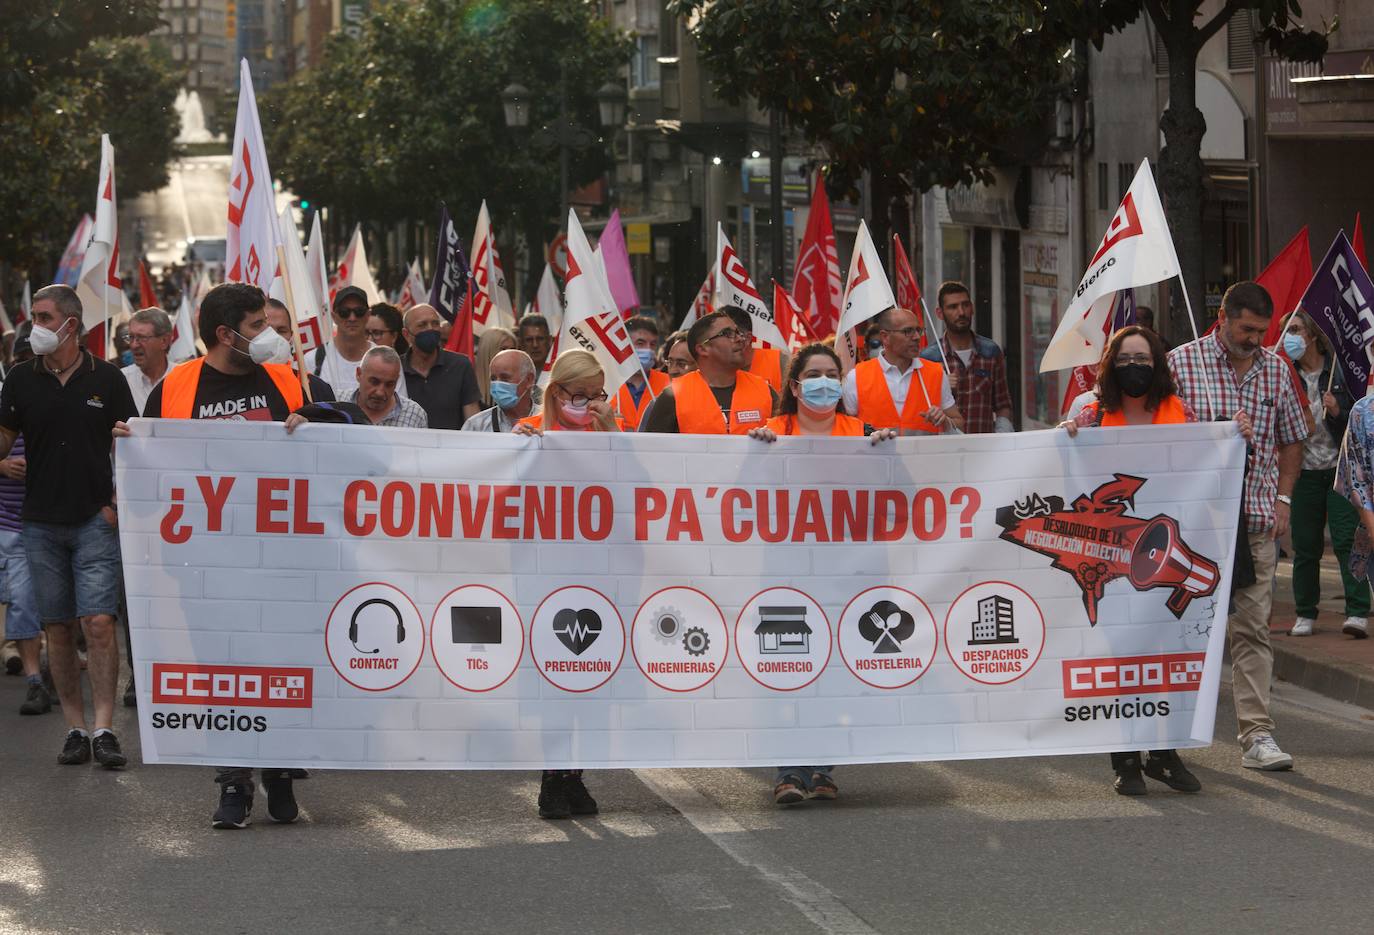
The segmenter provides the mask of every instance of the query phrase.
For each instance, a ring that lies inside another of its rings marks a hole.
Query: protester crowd
[[[541,382],[555,340],[544,317],[527,314],[512,331],[493,327],[480,336],[472,359],[444,348],[441,314],[425,303],[400,311],[348,286],[332,297],[332,336],[296,370],[288,311],[250,284],[220,284],[203,296],[196,328],[204,355],[171,363],[172,321],[161,308],[143,308],[127,322],[128,363],[121,369],[84,350],[81,301],[67,285],[47,286],[33,295],[31,320],[16,333],[0,396],[0,531],[7,670],[29,683],[20,714],[41,716],[59,705],[66,727],[58,762],[120,768],[127,762],[112,722],[123,659],[114,623],[122,613],[122,585],[110,445],[133,417],[276,420],[291,431],[308,421],[485,432],[616,431],[746,435],[764,445],[784,435],[869,436],[876,450],[895,436],[1015,431],[1006,357],[994,341],[974,331],[972,293],[960,282],[945,282],[930,321],[918,309],[888,308],[868,324],[856,364],[846,371],[831,341],[789,349],[755,346],[751,315],[735,307],[716,308],[675,333],[654,316],[631,317],[625,325],[642,370],[611,394],[597,357],[581,349],[562,350]],[[1270,770],[1291,768],[1293,760],[1275,741],[1269,694],[1273,665],[1269,626],[1278,541],[1292,529],[1296,637],[1313,632],[1320,598],[1318,567],[1328,527],[1343,575],[1347,635],[1364,638],[1370,603],[1367,564],[1374,541],[1374,420],[1367,397],[1355,404],[1317,330],[1300,311],[1285,322],[1284,357],[1260,345],[1275,313],[1268,293],[1248,281],[1227,290],[1215,331],[1171,351],[1144,320],[1113,335],[1099,365],[1097,383],[1061,430],[1231,419],[1249,443],[1229,632],[1242,767]],[[1112,754],[1118,793],[1144,794],[1144,775],[1191,793],[1201,786],[1172,749]],[[546,771],[537,807],[547,819],[597,811],[579,771]],[[774,801],[784,805],[839,795],[830,766],[781,766],[774,783]],[[243,828],[252,813],[252,770],[229,765],[218,770],[217,828]],[[294,769],[260,772],[273,820],[295,820]],[[81,670],[89,677],[94,716],[87,719]]]

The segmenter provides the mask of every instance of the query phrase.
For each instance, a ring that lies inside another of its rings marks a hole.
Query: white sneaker
[[[1245,751],[1242,758],[1242,767],[1267,771],[1276,771],[1292,769],[1293,758],[1281,750],[1270,734],[1257,734],[1250,745]]]
[[[1289,633],[1290,636],[1308,636],[1312,635],[1316,619],[1303,617],[1297,617],[1295,622]]]
[[[1356,639],[1364,639],[1368,637],[1368,623],[1367,618],[1352,616],[1346,618],[1342,628],[1343,633]]]

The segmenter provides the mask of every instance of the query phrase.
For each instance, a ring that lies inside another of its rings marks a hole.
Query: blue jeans
[[[120,581],[122,573],[118,533],[98,512],[92,518],[81,524],[53,524],[27,521],[21,535],[33,581],[39,617],[44,624],[64,622],[100,615],[115,616],[119,608]]]
[[[5,638],[9,640],[24,640],[41,636],[42,628],[39,618],[27,559],[21,539],[21,532],[0,530],[0,566],[4,573],[0,576],[0,600],[7,604],[5,623]]]

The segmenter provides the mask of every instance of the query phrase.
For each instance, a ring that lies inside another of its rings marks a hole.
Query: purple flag
[[[1357,398],[1363,396],[1369,382],[1370,364],[1367,348],[1374,336],[1374,284],[1355,253],[1345,233],[1340,231],[1317,269],[1301,301],[1301,306],[1326,336],[1334,349],[1350,391]]]
[[[601,253],[612,295],[617,307],[623,315],[632,315],[640,304],[633,276],[618,209],[612,213],[598,242],[598,248]]]
[[[467,259],[462,250],[458,234],[445,205],[441,205],[441,216],[438,231],[438,246],[434,276],[428,302],[448,321],[453,322],[463,301],[468,285],[470,269]]]

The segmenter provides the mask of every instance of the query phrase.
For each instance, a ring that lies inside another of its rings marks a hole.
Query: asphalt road
[[[169,183],[160,190],[142,195],[120,206],[121,241],[130,258],[138,256],[140,244],[152,266],[181,261],[188,241],[193,238],[221,239],[225,237],[230,156],[190,156],[169,165]]]
[[[1143,800],[1114,795],[1105,756],[841,768],[841,800],[782,811],[771,805],[768,774],[758,770],[588,772],[588,784],[603,806],[598,818],[552,823],[534,817],[537,776],[525,773],[325,773],[297,785],[305,818],[291,827],[266,822],[261,795],[254,825],[240,833],[210,830],[216,789],[206,768],[141,767],[131,713],[121,708],[118,724],[134,762],[123,773],[55,765],[63,728],[58,715],[19,718],[22,680],[0,676],[0,932],[515,932],[828,933],[913,932],[1353,932],[1370,930],[1368,869],[1374,848],[1374,715],[1283,685],[1276,694],[1277,738],[1298,760],[1294,773],[1264,774],[1240,769],[1228,690],[1224,689],[1215,746],[1185,755],[1204,785],[1201,795],[1183,796],[1155,783]]]

